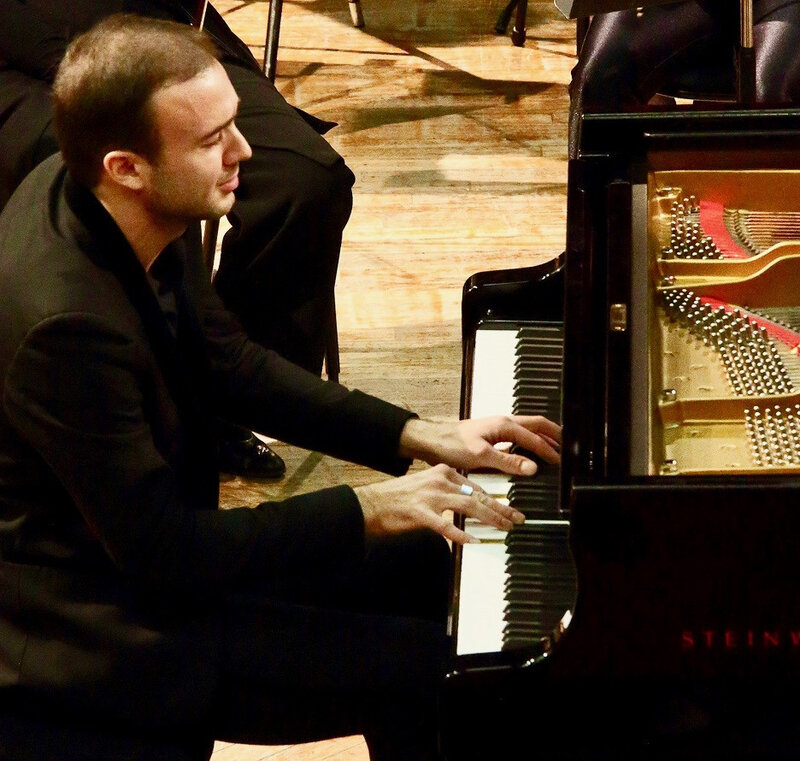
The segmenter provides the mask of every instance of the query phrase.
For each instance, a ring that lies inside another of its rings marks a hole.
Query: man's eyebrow
[[[222,124],[213,128],[200,137],[200,141],[204,142],[210,139],[219,132],[223,130],[232,124],[238,115],[239,105],[241,101],[239,98],[237,101],[236,108],[232,117]]]

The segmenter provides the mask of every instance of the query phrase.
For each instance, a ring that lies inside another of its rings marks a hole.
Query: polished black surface
[[[770,759],[797,757],[800,739],[798,680],[800,676],[800,593],[794,537],[800,535],[800,478],[796,475],[661,476],[631,473],[637,455],[631,434],[631,367],[646,360],[626,329],[612,331],[612,305],[631,305],[635,191],[653,170],[703,167],[709,169],[799,168],[800,122],[797,112],[725,112],[587,117],[582,154],[570,165],[567,249],[549,273],[527,272],[530,282],[512,284],[507,270],[500,277],[513,296],[505,303],[490,299],[492,313],[511,319],[516,307],[529,308],[539,320],[545,304],[564,320],[563,416],[564,436],[557,514],[569,519],[568,552],[578,582],[571,622],[563,635],[539,646],[529,642],[499,652],[455,659],[443,689],[443,741],[448,761],[543,756],[553,759]],[[519,593],[535,607],[543,588],[537,577],[559,582],[563,553],[531,561],[533,585]],[[476,283],[465,295],[465,318],[479,314]],[[542,297],[543,285],[557,282],[561,287]],[[488,276],[489,292],[499,286]]]

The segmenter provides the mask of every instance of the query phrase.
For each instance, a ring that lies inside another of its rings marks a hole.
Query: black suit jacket
[[[399,433],[411,413],[361,393],[319,379],[249,341],[211,289],[203,262],[186,254],[182,240],[167,249],[158,262],[177,296],[178,320],[173,332],[146,275],[120,230],[91,193],[73,183],[55,155],[30,173],[0,216],[0,541],[0,698],[114,719],[132,719],[150,727],[196,722],[204,717],[216,679],[216,643],[220,633],[219,600],[235,591],[257,592],[273,581],[309,573],[332,574],[350,569],[364,557],[363,521],[355,493],[344,486],[256,507],[220,511],[210,420],[220,413],[280,439],[395,474],[409,466],[396,455]]]

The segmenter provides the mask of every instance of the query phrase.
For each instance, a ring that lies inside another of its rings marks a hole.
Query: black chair
[[[744,104],[754,103],[755,97],[755,64],[753,44],[753,23],[752,0],[739,0],[742,23],[739,44],[735,52],[735,61],[726,60],[724,53],[713,49],[701,49],[692,57],[692,65],[679,73],[663,88],[665,97],[678,97],[707,102],[736,102]],[[516,12],[511,38],[514,45],[523,47],[527,38],[526,21],[528,0],[510,0],[498,17],[494,31],[500,35],[506,34],[512,15]],[[576,18],[576,54],[580,54],[581,46],[591,19],[588,15]],[[626,4],[604,3],[622,9]]]
[[[192,733],[182,737],[154,739],[120,734],[104,728],[70,726],[60,721],[12,714],[2,712],[0,716],[0,761],[209,761],[214,748],[214,739]]]
[[[269,13],[265,45],[264,68],[265,73],[272,82],[275,76],[275,67],[279,38],[283,0],[270,0]],[[360,0],[348,0],[349,8],[352,22],[355,27],[361,28],[365,25]]]

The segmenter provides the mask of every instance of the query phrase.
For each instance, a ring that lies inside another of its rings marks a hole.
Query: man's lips
[[[239,186],[239,182],[238,173],[231,178],[223,183],[221,183],[219,187],[226,192],[231,192],[235,190]]]

